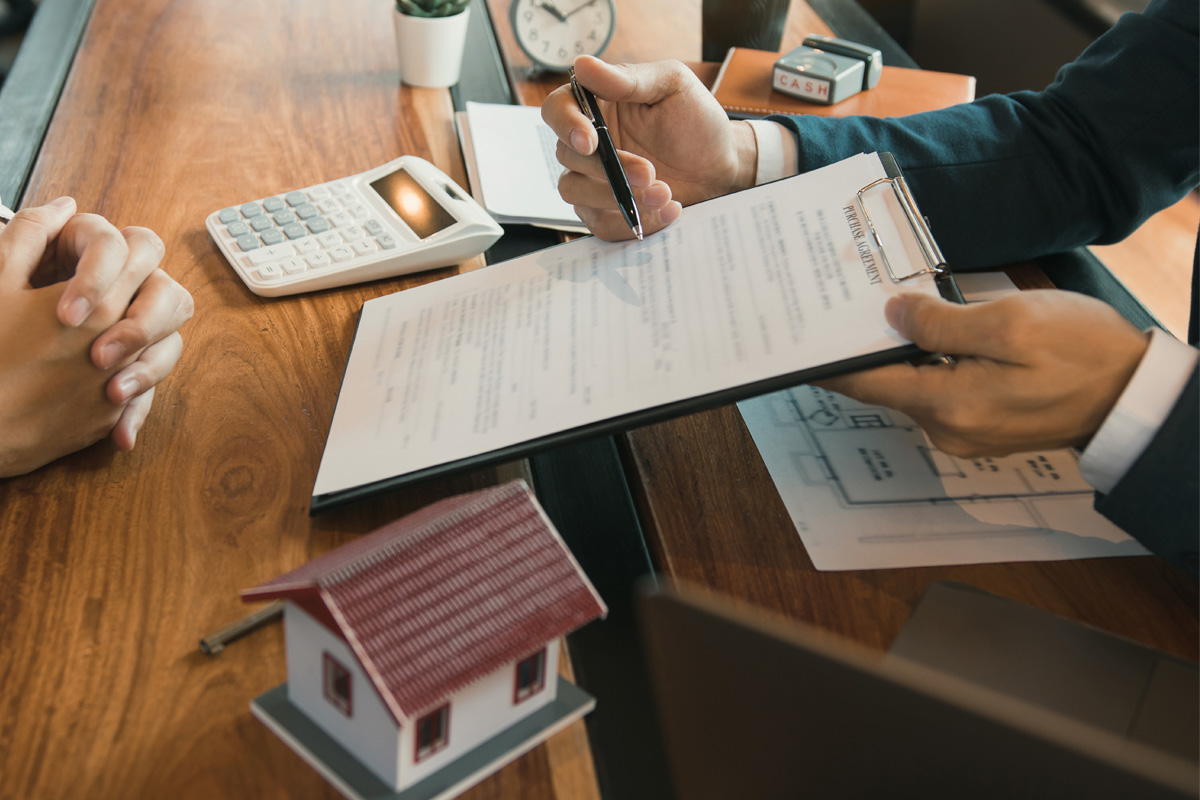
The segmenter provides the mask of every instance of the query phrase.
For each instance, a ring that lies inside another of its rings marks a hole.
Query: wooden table
[[[236,593],[440,497],[525,474],[523,463],[435,482],[312,519],[306,510],[358,311],[364,300],[455,273],[455,269],[293,298],[264,300],[249,293],[223,261],[202,227],[206,214],[223,206],[365,170],[405,152],[423,156],[464,183],[447,92],[399,86],[387,1],[266,3],[262,0],[98,0],[29,184],[26,205],[66,194],[118,223],[153,227],[167,241],[166,269],[194,294],[198,315],[184,330],[184,357],[156,397],[154,412],[131,455],[103,443],[22,478],[0,481],[0,653],[0,797],[177,798],[336,797],[334,791],[248,713],[248,700],[286,679],[279,626],[241,640],[214,659],[199,654],[197,640],[245,611]],[[734,409],[722,409],[621,436],[634,492],[658,564],[669,572],[884,648],[928,582],[948,576],[1004,593],[1196,658],[1196,585],[1151,558],[832,574],[813,571]],[[577,724],[472,790],[467,797],[587,799],[598,795],[584,728]],[[614,60],[699,59],[699,0],[620,1],[618,32],[605,56]],[[558,81],[529,76],[506,34],[506,2],[490,0],[520,97],[532,102]],[[825,27],[805,4],[794,1],[785,46]]]
[[[23,200],[29,205],[67,194],[118,225],[141,224],[158,231],[168,247],[164,266],[195,298],[196,316],[185,328],[182,360],[160,389],[135,451],[124,455],[106,442],[18,479],[0,481],[0,676],[0,798],[330,798],[339,796],[249,713],[249,700],[286,679],[282,628],[276,625],[238,642],[215,658],[200,654],[197,640],[247,611],[236,594],[435,499],[525,474],[521,464],[428,484],[313,519],[306,511],[360,306],[367,299],[456,273],[455,268],[310,295],[266,301],[245,289],[207,236],[203,219],[217,208],[363,171],[406,153],[425,157],[465,185],[448,92],[400,86],[389,2],[374,0],[266,2],[262,0],[98,0]],[[579,723],[469,793],[469,797],[589,798],[596,792],[583,724]]]
[[[307,516],[309,498],[360,306],[365,300],[479,266],[482,261],[412,277],[290,298],[263,300],[244,288],[208,238],[202,220],[216,208],[362,171],[405,153],[425,157],[465,185],[448,92],[400,86],[388,3],[376,0],[265,2],[258,0],[97,0],[26,189],[26,206],[70,193],[84,210],[156,230],[168,246],[164,268],[193,294],[198,312],[184,330],[184,352],[175,372],[158,390],[153,412],[130,455],[102,443],[23,477],[0,481],[0,630],[5,635],[0,667],[0,797],[335,797],[333,790],[248,713],[249,699],[285,680],[282,629],[277,625],[243,639],[215,658],[200,654],[197,640],[245,612],[236,593],[441,497],[528,474],[523,463],[435,482],[316,518]],[[598,794],[583,726],[577,724],[471,791],[469,797],[590,798]],[[624,3],[610,56],[699,58],[698,0],[657,7],[672,21],[674,50],[654,52],[661,28],[639,4]]]

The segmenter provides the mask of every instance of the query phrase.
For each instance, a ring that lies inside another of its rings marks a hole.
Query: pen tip
[[[643,241],[643,232],[642,228],[639,224],[638,226],[634,227],[633,231],[638,241]]]

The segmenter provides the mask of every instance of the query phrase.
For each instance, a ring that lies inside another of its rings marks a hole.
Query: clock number
[[[536,42],[539,37],[537,28],[531,28],[527,35],[531,42]]]
[[[595,23],[602,23],[604,20],[604,14],[598,11],[595,16]]]
[[[597,35],[595,30],[593,30],[589,33],[587,38],[593,41],[597,40]]]
[[[584,46],[582,41],[576,41],[574,47],[576,54],[580,54],[584,52]]]
[[[548,52],[549,47],[551,43],[547,40],[543,42],[543,53]]]
[[[532,11],[525,11],[523,15],[526,22],[532,22],[534,15]]]
[[[560,48],[558,51],[558,58],[565,58],[569,55],[565,48]]]

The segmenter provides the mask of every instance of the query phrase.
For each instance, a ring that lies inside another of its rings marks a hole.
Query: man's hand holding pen
[[[689,69],[675,61],[638,65],[612,65],[585,55],[574,62],[577,84],[595,95],[597,108],[611,138],[619,165],[626,177],[636,212],[646,235],[662,229],[679,217],[683,206],[753,185],[756,154],[753,133],[746,124],[730,122],[723,109]],[[542,116],[559,137],[557,159],[566,169],[559,182],[559,192],[596,236],[609,240],[627,239],[636,235],[619,206],[598,150],[602,137],[580,106],[571,84],[554,90],[543,105]]]

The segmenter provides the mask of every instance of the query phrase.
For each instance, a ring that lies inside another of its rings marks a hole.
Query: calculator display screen
[[[458,221],[441,205],[406,171],[399,169],[374,181],[370,185],[420,239],[424,239],[453,225]]]

